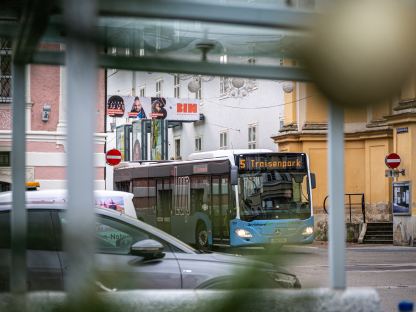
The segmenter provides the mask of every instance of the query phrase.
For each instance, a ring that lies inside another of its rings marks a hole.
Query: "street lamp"
[[[223,96],[238,98],[246,97],[257,88],[255,79],[247,79],[235,77],[236,78],[224,78],[224,91]]]
[[[282,88],[284,92],[288,94],[293,92],[294,87],[294,83],[291,81],[284,81],[282,84]]]
[[[188,84],[188,88],[189,92],[193,93],[197,93],[201,87],[201,78],[197,76],[196,77],[192,77],[192,79]]]

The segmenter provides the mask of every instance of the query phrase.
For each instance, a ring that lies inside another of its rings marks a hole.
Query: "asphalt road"
[[[348,287],[372,287],[376,289],[380,296],[382,307],[384,312],[397,311],[397,303],[402,300],[411,300],[416,303],[416,247],[402,247],[387,245],[348,245],[347,250],[346,268],[347,274],[347,283]],[[307,246],[286,246],[281,249],[279,253],[285,255],[279,259],[284,267],[297,275],[301,282],[303,288],[322,287],[329,287],[328,260],[328,250],[326,244],[314,243],[313,245]],[[254,248],[252,249],[234,251],[251,257],[260,258],[262,250]]]

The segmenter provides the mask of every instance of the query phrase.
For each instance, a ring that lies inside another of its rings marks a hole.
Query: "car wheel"
[[[207,249],[208,247],[208,232],[204,223],[203,222],[199,222],[197,225],[196,231],[196,235],[195,239],[196,243],[196,248],[199,249]]]

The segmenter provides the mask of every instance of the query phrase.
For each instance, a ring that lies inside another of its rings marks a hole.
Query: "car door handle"
[[[95,281],[96,286],[100,289],[107,292],[115,292],[118,290],[115,288],[109,288],[104,285],[99,281]]]

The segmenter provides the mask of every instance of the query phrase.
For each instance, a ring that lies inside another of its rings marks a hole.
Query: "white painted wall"
[[[252,124],[256,124],[256,148],[265,148],[275,150],[276,146],[270,137],[278,132],[279,128],[279,117],[282,113],[283,106],[278,104],[283,104],[283,92],[279,83],[271,81],[257,80],[257,89],[244,98],[219,98],[219,77],[212,81],[203,83],[202,90],[203,99],[201,106],[201,111],[205,117],[205,121],[197,123],[183,124],[182,129],[174,129],[172,133],[173,137],[181,139],[181,154],[182,158],[186,158],[189,154],[195,151],[195,145],[194,141],[196,137],[202,137],[202,151],[215,150],[220,148],[220,133],[224,131],[228,132],[228,148],[233,149],[248,148],[248,127]]]

